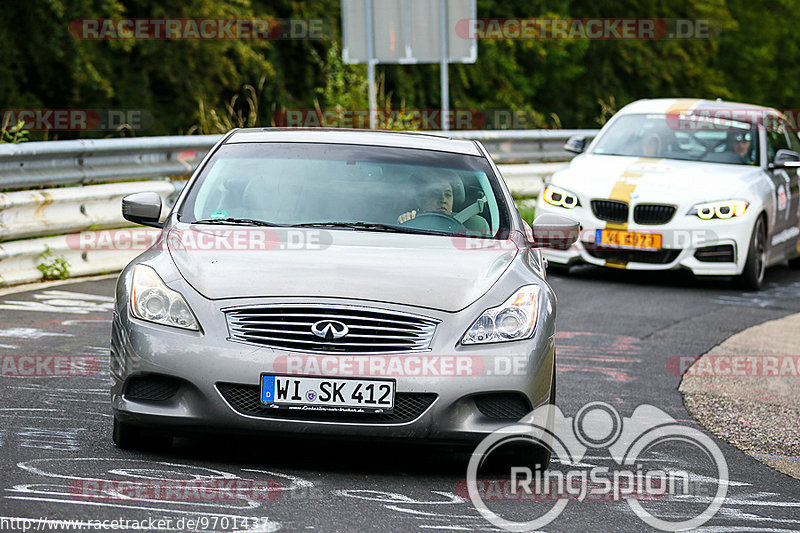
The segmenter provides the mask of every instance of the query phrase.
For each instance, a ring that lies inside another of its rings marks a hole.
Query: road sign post
[[[449,86],[448,63],[474,63],[477,59],[477,41],[457,35],[455,27],[461,19],[476,19],[476,4],[474,0],[342,0],[343,61],[349,64],[367,63],[370,116],[370,128],[377,129],[377,96],[375,92],[375,66],[380,63],[412,64],[440,63],[441,103],[441,122],[443,131],[449,129]]]

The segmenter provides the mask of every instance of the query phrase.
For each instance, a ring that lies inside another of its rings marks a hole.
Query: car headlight
[[[539,286],[529,285],[521,288],[501,305],[485,310],[466,332],[461,341],[463,345],[512,341],[528,338],[532,335],[536,325]]]
[[[708,220],[716,218],[721,219],[727,219],[740,216],[744,214],[748,206],[747,202],[743,200],[727,200],[697,204],[689,211],[688,215],[694,215],[704,220]]]
[[[136,265],[133,270],[132,289],[130,297],[130,307],[133,315],[140,319],[165,325],[198,331],[199,327],[196,319],[188,304],[181,294],[167,287],[153,268],[145,265]]]
[[[580,205],[577,195],[563,189],[548,184],[543,193],[544,201],[552,205],[566,208],[568,210]]]

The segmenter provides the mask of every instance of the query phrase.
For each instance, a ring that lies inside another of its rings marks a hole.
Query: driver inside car
[[[398,223],[403,223],[413,219],[419,214],[428,212],[441,213],[449,216],[453,216],[454,193],[452,184],[447,178],[441,177],[429,181],[416,196],[417,209],[405,212],[398,217]],[[472,215],[462,224],[470,232],[485,235],[490,231],[489,225],[484,218],[479,215]]]

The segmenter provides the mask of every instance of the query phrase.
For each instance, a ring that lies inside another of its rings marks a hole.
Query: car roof
[[[445,136],[431,133],[405,132],[328,128],[249,128],[236,130],[225,140],[225,144],[238,143],[318,143],[364,145],[421,149],[477,156],[482,156],[474,141],[452,139]]]
[[[682,98],[666,98],[662,99],[645,99],[632,102],[619,111],[618,114],[641,114],[652,113],[677,114],[710,112],[722,110],[764,113],[773,113],[781,115],[777,110],[763,106],[719,100],[713,100]]]

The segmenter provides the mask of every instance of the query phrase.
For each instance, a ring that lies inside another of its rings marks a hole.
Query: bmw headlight
[[[703,203],[695,205],[687,214],[694,215],[704,220],[708,220],[716,218],[721,219],[727,219],[740,216],[744,214],[748,206],[747,202],[743,200],[728,200],[722,201]]]
[[[567,209],[571,209],[580,205],[577,195],[563,189],[548,184],[543,193],[543,197],[546,203],[556,206],[563,207]]]
[[[145,265],[136,265],[133,270],[130,307],[134,316],[140,319],[165,325],[198,331],[199,327],[195,317],[188,304],[181,294],[167,287],[153,268]]]
[[[534,285],[529,285],[521,288],[501,305],[485,310],[467,331],[461,341],[463,345],[512,341],[529,338],[533,334],[536,322],[539,287]]]

